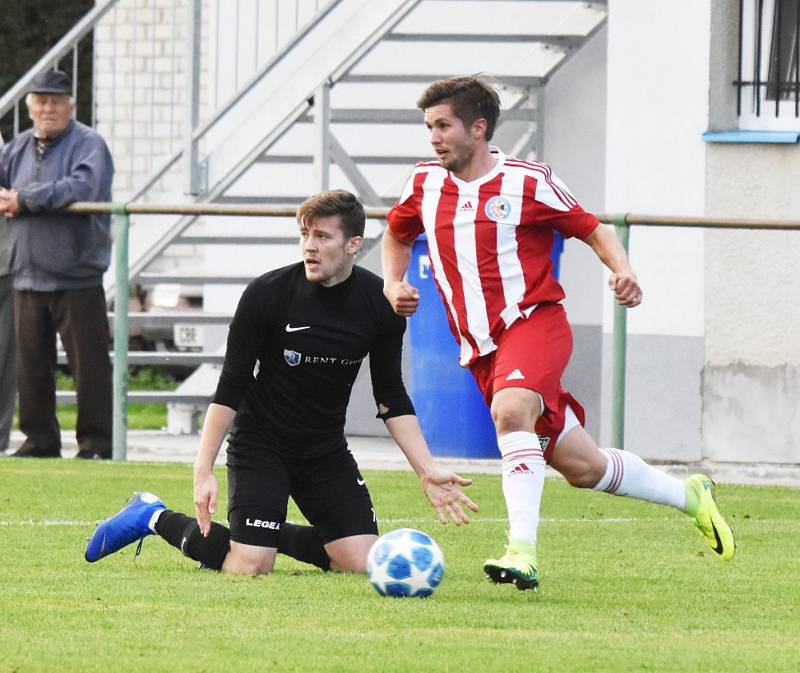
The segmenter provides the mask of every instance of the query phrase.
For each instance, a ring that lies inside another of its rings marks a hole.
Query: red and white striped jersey
[[[451,329],[461,347],[460,364],[466,366],[496,349],[496,340],[500,333],[520,317],[529,315],[540,302],[560,302],[565,292],[552,274],[550,257],[554,229],[566,237],[586,238],[598,224],[597,218],[582,209],[567,188],[544,163],[518,160],[491,148],[498,161],[487,175],[471,182],[463,182],[435,161],[417,164],[400,197],[387,216],[390,231],[401,240],[413,240],[424,231],[427,235],[432,271],[447,310]]]

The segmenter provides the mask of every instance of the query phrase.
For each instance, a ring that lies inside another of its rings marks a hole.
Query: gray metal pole
[[[187,39],[187,100],[184,147],[184,193],[197,196],[201,191],[199,176],[198,153],[198,142],[194,137],[199,121],[200,72],[202,0],[191,0],[188,6]]]
[[[627,309],[615,303],[614,310],[613,333],[612,404],[611,435],[612,446],[622,450],[624,446],[626,364]],[[612,221],[617,234],[627,254],[629,246],[629,229],[625,215],[612,217]]]
[[[112,211],[115,217],[115,272],[114,329],[113,396],[112,456],[114,460],[124,461],[127,457],[127,400],[128,378],[128,277],[129,255],[129,217],[124,203],[112,203]]]
[[[318,191],[323,191],[329,189],[330,179],[330,84],[326,81],[316,89],[314,96],[314,132],[315,146],[313,168],[313,180],[314,188]]]

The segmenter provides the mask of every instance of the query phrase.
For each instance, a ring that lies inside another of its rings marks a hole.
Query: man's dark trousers
[[[111,457],[112,415],[112,379],[109,355],[110,336],[105,299],[102,286],[81,289],[47,292],[15,290],[15,316],[17,343],[17,383],[19,398],[19,427],[27,438],[23,445],[38,454],[59,455],[61,445],[60,430],[55,411],[56,333],[60,336],[75,383],[78,406],[76,434],[79,450]]]

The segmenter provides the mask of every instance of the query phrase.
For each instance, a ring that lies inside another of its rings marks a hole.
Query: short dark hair
[[[313,219],[339,215],[343,232],[348,239],[357,236],[363,237],[366,218],[364,208],[355,195],[345,190],[329,190],[310,196],[299,206],[296,215],[297,221],[300,225],[310,223]]]
[[[472,76],[463,76],[437,80],[429,85],[417,102],[417,107],[423,111],[428,108],[441,103],[448,103],[452,106],[453,112],[463,123],[465,127],[470,127],[477,119],[484,118],[488,124],[485,136],[487,141],[492,138],[500,112],[500,101],[498,93],[494,87],[478,77]]]

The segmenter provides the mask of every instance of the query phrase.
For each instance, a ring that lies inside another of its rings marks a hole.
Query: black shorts
[[[324,456],[308,457],[288,456],[274,449],[266,447],[247,449],[236,447],[228,450],[228,517],[232,540],[247,545],[277,548],[280,528],[286,520],[288,500],[290,495],[304,516],[317,531],[324,543],[354,535],[378,533],[376,517],[367,486],[350,451],[344,443],[341,448]]]

